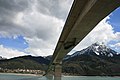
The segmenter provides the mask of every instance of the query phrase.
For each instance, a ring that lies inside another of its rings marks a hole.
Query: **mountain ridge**
[[[0,61],[0,68],[5,69],[26,69],[39,70],[46,70],[47,68],[48,63],[49,65],[49,60],[48,60],[43,57],[39,56],[37,57],[29,55],[25,55],[27,56],[21,56],[9,59],[1,60]]]
[[[113,50],[109,48],[102,43],[102,44],[95,43],[80,51],[78,51],[71,55],[66,55],[64,59],[63,58],[62,70],[63,74],[67,75],[71,75],[86,76],[120,76],[120,54],[119,54]],[[41,70],[45,72],[49,63],[52,58],[51,54],[50,56],[43,57],[39,56],[34,56],[28,55],[26,56],[22,56],[9,59],[1,60],[0,61],[0,69],[9,69],[13,70],[14,69],[37,70]]]
[[[70,56],[72,57],[83,54],[95,55],[106,56],[111,57],[118,54],[117,52],[113,50],[106,46],[105,45],[104,43],[100,44],[97,42],[84,49],[80,51],[77,51]]]
[[[113,50],[107,47],[103,44],[93,43],[95,44],[93,44],[90,46],[80,51],[78,51],[73,54],[67,58],[63,61],[63,72],[68,73],[71,75],[76,75],[91,76],[120,76],[120,54],[119,54]]]

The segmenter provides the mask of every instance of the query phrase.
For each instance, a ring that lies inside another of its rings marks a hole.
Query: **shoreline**
[[[25,73],[1,73],[0,71],[0,74],[5,74],[12,75],[25,76],[42,76],[44,75],[36,74],[31,74],[27,73],[29,74]],[[80,76],[74,75],[62,75],[64,78],[64,76],[67,77],[80,77]],[[89,76],[90,77],[120,77],[120,76]],[[87,76],[81,76],[82,77],[89,77]]]
[[[41,76],[43,75],[36,74],[32,74],[20,73],[0,73],[1,74],[6,74],[13,75],[26,76]]]
[[[120,77],[120,76],[85,76],[81,75],[83,76],[71,75],[63,75],[61,76],[70,77]]]

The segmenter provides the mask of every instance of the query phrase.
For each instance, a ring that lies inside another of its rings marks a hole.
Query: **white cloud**
[[[116,44],[114,45],[120,47],[120,43],[118,43]]]
[[[115,35],[116,36],[115,40],[120,42],[120,32],[116,32]]]
[[[25,14],[28,15],[23,17],[25,18],[24,21],[25,24],[23,25],[27,27],[27,33],[23,33],[23,34],[25,38],[24,38],[27,42],[29,44],[29,48],[25,49],[32,54],[40,55],[44,56],[48,54],[52,54],[54,52],[50,52],[54,49],[58,39],[60,35],[60,33],[64,24],[64,22],[60,19],[46,15],[39,13],[36,11],[31,14],[33,15],[29,14]]]
[[[67,17],[71,5],[73,0],[62,0],[64,1],[58,0],[53,1],[47,0],[26,0],[25,3],[24,2],[24,0],[16,1],[18,0],[13,0],[13,2],[11,3],[9,3],[9,1],[6,1],[1,4],[5,3],[4,4],[4,6],[2,6],[3,8],[6,7],[5,5],[7,4],[7,8],[10,8],[8,9],[0,9],[3,12],[0,12],[0,16],[5,16],[5,19],[4,17],[0,17],[0,37],[13,37],[15,38],[20,35],[24,36],[24,38],[28,44],[30,46],[24,51],[26,51],[33,55],[46,56],[44,55],[52,54],[56,45],[58,39],[60,35],[62,29],[64,25],[66,17]],[[26,4],[24,6],[20,5],[22,3]],[[14,3],[15,5],[13,5],[15,7],[12,7],[12,3]],[[6,14],[7,10],[10,13]],[[18,11],[14,10],[16,9],[20,9]],[[19,4],[18,6],[15,4]],[[26,8],[23,8],[24,7]]]
[[[19,50],[8,48],[6,48],[2,45],[0,45],[0,56],[7,58],[10,58],[20,56],[26,55],[26,53],[18,51]]]
[[[53,53],[55,46],[55,42],[54,44],[47,41],[45,41],[36,37],[32,38],[34,39],[29,38],[25,38],[29,44],[29,46],[26,50],[26,52],[28,52],[33,55],[40,56],[44,56],[51,55]]]
[[[47,56],[52,54],[53,52],[53,50],[52,49],[44,48],[40,49],[42,48],[31,48],[31,47],[25,50],[31,54],[31,55],[36,56]]]
[[[110,25],[108,21],[109,21],[110,17],[109,16],[105,18],[90,32],[76,47],[72,50],[76,50],[74,51],[79,50],[80,50],[85,48],[96,42],[104,42],[107,46],[107,44],[110,45],[108,43],[111,41],[120,41],[120,32],[117,32],[115,33],[112,26]],[[114,46],[116,45],[115,43]],[[71,55],[71,52],[70,53]]]
[[[120,49],[120,43],[118,42],[119,43],[111,44],[110,47],[114,47],[114,48],[118,49],[118,46]]]
[[[120,53],[120,42],[118,42],[114,44],[110,44],[109,46],[119,53]]]

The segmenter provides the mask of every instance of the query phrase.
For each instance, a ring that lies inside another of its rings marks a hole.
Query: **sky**
[[[7,58],[9,58],[26,55],[41,56],[45,56],[52,55],[56,46],[58,40],[64,25],[69,12],[72,4],[73,2],[73,0],[26,0],[0,0],[0,56]],[[78,51],[82,49],[87,47],[96,42],[104,42],[105,44],[106,45],[119,53],[120,51],[120,8],[117,8],[117,9],[100,22],[76,47],[68,54],[71,54],[76,51]]]

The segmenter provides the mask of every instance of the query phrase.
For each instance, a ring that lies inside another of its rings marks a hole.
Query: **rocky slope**
[[[118,53],[111,49],[107,47],[102,43],[102,44],[95,43],[93,44],[85,49],[84,49],[80,51],[75,52],[75,53],[64,60],[63,65],[63,72],[68,74],[75,75],[97,75],[112,76],[120,76],[120,55]]]

